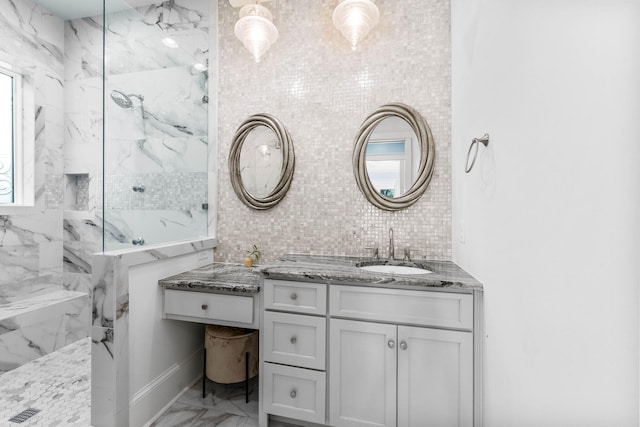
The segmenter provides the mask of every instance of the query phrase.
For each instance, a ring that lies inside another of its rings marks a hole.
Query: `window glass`
[[[15,95],[14,88],[15,88],[14,79],[16,78],[0,69],[0,204],[9,204],[14,203],[14,168],[15,128],[15,120],[14,101]]]

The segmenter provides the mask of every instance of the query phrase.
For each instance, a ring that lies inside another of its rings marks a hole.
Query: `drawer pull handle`
[[[389,340],[388,343],[388,347],[392,349],[395,348],[395,342],[393,340]]]
[[[203,309],[201,310],[207,310],[208,306],[208,304],[202,304],[201,308]]]
[[[294,398],[296,398],[297,393],[295,389],[293,389],[290,393],[290,397],[293,399]]]
[[[296,344],[297,340],[297,337],[296,336],[292,336],[290,339],[290,343],[292,344]]]
[[[296,293],[295,292],[291,293],[290,298],[290,299],[294,301],[298,299],[296,298],[298,297]]]
[[[400,349],[402,350],[406,350],[408,346],[406,342],[405,341],[401,341],[399,345]]]

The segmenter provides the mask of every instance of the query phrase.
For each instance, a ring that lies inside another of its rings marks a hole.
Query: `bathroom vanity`
[[[224,268],[203,267],[198,274],[200,282],[184,280],[182,285],[164,283],[166,318],[197,321],[201,317],[204,323],[235,322],[223,315],[229,306],[222,304],[220,314],[206,313],[202,306],[206,294],[252,299],[251,309],[231,309],[234,316],[251,313],[252,319],[242,318],[243,323],[256,322],[260,332],[260,426],[265,427],[271,418],[299,425],[358,426],[481,426],[482,285],[452,262],[440,261],[395,262],[365,258],[302,255],[288,255],[279,260],[244,272],[253,281],[259,272],[260,281],[247,285],[230,283],[221,287],[208,286],[202,276]],[[175,310],[174,299],[187,300],[173,293],[203,294],[202,298],[190,303],[187,311]],[[392,268],[407,265],[430,272],[402,274]],[[389,264],[391,273],[367,270],[362,267]],[[242,275],[244,267],[233,266],[237,273]]]

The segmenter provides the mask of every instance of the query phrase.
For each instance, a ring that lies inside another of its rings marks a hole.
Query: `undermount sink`
[[[380,264],[375,265],[365,265],[357,267],[363,270],[374,272],[393,274],[404,275],[411,275],[428,274],[432,271],[423,268],[407,266],[400,265]]]

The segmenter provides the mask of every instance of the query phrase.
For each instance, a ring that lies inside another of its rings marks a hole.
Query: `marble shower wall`
[[[207,181],[208,135],[208,72],[195,68],[196,63],[207,67],[209,51],[209,0],[171,0],[107,16],[106,50],[105,141],[105,218],[108,225],[105,242],[105,249],[130,248],[132,239],[143,238],[147,244],[152,244],[207,236]],[[179,47],[168,47],[162,41],[167,37],[173,39]],[[144,191],[133,191],[134,187],[144,187]]]
[[[102,68],[103,20],[101,16],[64,21],[64,40],[65,44],[64,69],[65,88],[64,93],[64,147],[65,199],[63,224],[64,240],[64,285],[66,289],[92,294],[92,254],[102,250],[102,193],[103,85]],[[88,332],[90,320],[86,326]]]
[[[23,77],[25,140],[33,139],[35,144],[35,193],[34,206],[22,207],[0,207],[0,304],[3,308],[0,317],[0,371],[7,370],[52,351],[87,334],[86,327],[77,329],[79,317],[83,315],[88,319],[88,304],[85,296],[74,302],[75,308],[56,302],[63,289],[63,207],[64,185],[63,173],[64,111],[64,26],[63,21],[28,0],[6,0],[0,3],[0,61],[16,66]],[[33,304],[44,311],[31,312],[25,308]],[[11,315],[15,310],[20,316]]]
[[[62,289],[62,208],[63,182],[62,177],[63,159],[63,22],[29,1],[6,0],[0,5],[0,60],[19,67],[25,77],[24,82],[27,87],[25,103],[33,105],[34,117],[24,116],[25,124],[29,121],[34,124],[35,134],[23,136],[27,138],[35,138],[35,203],[33,207],[0,207],[0,305],[34,295]]]
[[[239,262],[254,242],[262,249],[266,261],[288,252],[360,255],[371,254],[365,247],[379,247],[381,256],[387,256],[388,229],[393,226],[397,253],[407,246],[416,249],[420,258],[451,259],[451,187],[450,164],[451,123],[450,0],[379,0],[380,22],[354,52],[333,25],[331,16],[338,0],[274,0],[268,4],[281,37],[257,64],[232,32],[239,13],[225,0],[219,0],[219,68],[218,241],[216,260]],[[367,202],[357,188],[351,164],[353,146],[358,128],[369,113],[387,102],[401,102],[415,107],[430,125],[436,143],[436,164],[431,184],[422,198],[410,208],[397,212],[382,211]],[[233,192],[229,178],[227,159],[234,131],[247,117],[256,113],[269,113],[279,118],[291,133],[296,155],[296,169],[289,193],[279,205],[268,211],[253,211],[242,204]]]
[[[202,205],[206,202],[207,180],[207,74],[192,68],[196,62],[207,65],[209,10],[206,0],[176,0],[110,14],[106,18],[105,61],[106,81],[103,120],[103,16],[65,21],[65,178],[67,199],[64,214],[65,288],[91,293],[92,253],[102,251],[103,230],[106,250],[132,247],[131,240],[142,236],[148,244],[206,235],[207,212]],[[167,34],[179,42],[180,48],[170,50],[160,42]],[[122,108],[111,97],[112,92],[131,102],[130,108]],[[103,181],[103,125],[106,144],[104,150],[106,174]],[[145,186],[144,192],[132,191],[133,187]],[[103,196],[107,210],[103,212]]]

